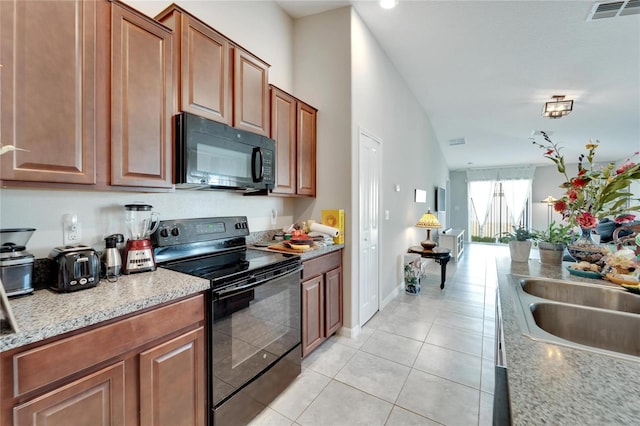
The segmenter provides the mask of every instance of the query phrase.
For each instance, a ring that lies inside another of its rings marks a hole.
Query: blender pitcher
[[[125,205],[126,213],[125,221],[129,235],[130,240],[143,240],[148,238],[157,228],[159,224],[159,218],[157,213],[150,211],[154,206],[139,203]]]

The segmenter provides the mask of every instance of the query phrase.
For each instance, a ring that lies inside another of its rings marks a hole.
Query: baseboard
[[[399,286],[393,289],[393,290],[386,298],[381,301],[380,306],[380,311],[382,311],[393,299],[397,297],[404,288],[404,281],[402,281]]]
[[[337,330],[336,334],[340,336],[343,336],[352,339],[356,339],[357,337],[360,333],[361,329],[360,324],[355,326],[351,328],[345,327],[344,326]]]

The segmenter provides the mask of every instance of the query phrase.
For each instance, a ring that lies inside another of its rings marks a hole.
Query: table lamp
[[[442,227],[435,215],[429,210],[424,214],[423,214],[419,221],[415,226],[421,228],[427,228],[427,236],[426,240],[420,243],[424,249],[428,250],[432,250],[436,245],[436,243],[430,239],[430,233],[431,229],[438,229]]]

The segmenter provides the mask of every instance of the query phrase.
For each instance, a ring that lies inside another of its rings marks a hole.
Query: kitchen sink
[[[537,279],[523,279],[519,281],[524,292],[545,299],[566,303],[640,314],[640,297],[619,288],[609,287],[602,285],[576,284],[560,281]]]
[[[612,286],[510,275],[510,289],[513,300],[518,325],[524,335],[533,339],[630,360],[636,362],[640,361],[640,296],[630,293]]]
[[[535,303],[530,307],[533,317],[538,327],[553,335],[572,342],[587,346],[639,357],[640,353],[640,315],[608,310],[587,308],[575,305],[551,303]]]

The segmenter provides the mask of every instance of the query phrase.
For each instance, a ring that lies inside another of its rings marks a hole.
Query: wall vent
[[[464,145],[466,142],[464,137],[460,138],[450,139],[448,142],[450,146],[459,145]]]
[[[606,18],[611,18],[621,16],[640,14],[640,0],[627,0],[623,1],[603,2],[595,3],[587,18],[588,21]]]

